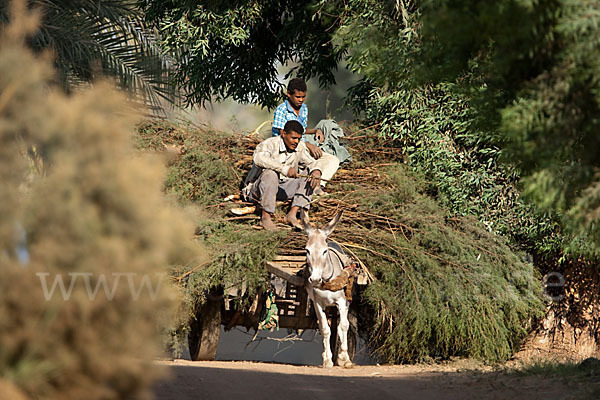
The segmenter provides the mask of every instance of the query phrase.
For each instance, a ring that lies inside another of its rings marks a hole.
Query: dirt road
[[[389,399],[418,400],[499,399],[531,400],[536,399],[553,400],[578,399],[579,387],[575,384],[532,376],[520,376],[494,371],[490,368],[466,369],[472,367],[463,365],[439,366],[358,366],[351,369],[334,368],[327,371],[319,367],[253,362],[193,362],[182,360],[158,362],[169,369],[171,377],[160,382],[154,388],[155,399],[251,400],[256,399],[310,400],[331,399],[353,400],[358,399],[378,400]]]

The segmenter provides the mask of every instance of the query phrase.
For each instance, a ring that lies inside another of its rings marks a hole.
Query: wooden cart
[[[217,349],[221,324],[226,332],[236,326],[257,329],[267,293],[261,293],[256,296],[249,310],[235,309],[233,300],[236,296],[244,295],[244,287],[225,293],[212,293],[208,295],[208,300],[197,313],[196,318],[191,324],[188,341],[191,359],[196,361],[205,360],[214,360]],[[278,255],[273,261],[267,263],[266,267],[276,293],[275,302],[278,308],[279,322],[279,327],[299,331],[307,329],[318,329],[318,324],[313,307],[304,288],[304,279],[301,273],[305,266],[305,256],[300,254]],[[356,302],[352,302],[348,316],[350,324],[348,334],[348,350],[351,361],[354,357],[358,338],[358,326]],[[336,359],[338,346],[337,333],[338,312],[334,305],[326,308],[332,331],[331,344],[334,359]],[[365,285],[367,281],[366,274],[361,270],[356,280],[357,285]]]

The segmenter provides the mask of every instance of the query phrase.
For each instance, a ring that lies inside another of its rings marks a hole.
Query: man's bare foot
[[[272,220],[270,214],[263,212],[261,219],[261,224],[262,226],[265,230],[274,231],[278,229]]]
[[[289,213],[288,213],[285,218],[285,221],[294,228],[301,230],[302,230],[302,226],[296,216]]]

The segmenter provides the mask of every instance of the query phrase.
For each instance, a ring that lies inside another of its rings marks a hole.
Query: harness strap
[[[331,259],[330,261],[331,269],[331,273],[329,277],[326,279],[324,279],[324,282],[329,282],[333,276],[333,275],[335,271],[335,269],[332,264]],[[329,258],[332,256],[328,255]]]
[[[332,252],[335,254],[339,261],[339,264],[345,269],[344,263],[341,256],[337,250],[335,248],[329,247],[330,253]],[[330,281],[332,276],[333,276],[334,270],[333,266],[332,268],[332,272],[331,276],[324,282],[328,282]]]
[[[345,288],[345,295],[348,300],[352,300],[352,290],[354,279],[356,264],[352,264],[343,268],[342,274],[330,281],[325,282],[321,285],[320,289],[324,290],[333,291],[337,291],[341,290]]]

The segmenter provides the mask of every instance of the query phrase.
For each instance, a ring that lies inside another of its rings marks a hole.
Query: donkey
[[[325,312],[325,306],[335,304],[339,310],[340,320],[337,333],[342,347],[338,352],[337,365],[347,368],[353,366],[348,354],[347,333],[349,329],[348,310],[350,306],[343,289],[335,291],[324,290],[320,287],[324,282],[328,282],[342,274],[344,266],[349,259],[340,249],[327,243],[326,239],[338,223],[342,214],[341,210],[323,229],[314,228],[310,223],[307,213],[302,208],[301,213],[301,220],[304,230],[308,236],[306,247],[306,260],[308,276],[306,287],[308,296],[313,302],[318,320],[319,329],[323,339],[323,368],[333,368],[332,354],[330,343],[331,330]]]

